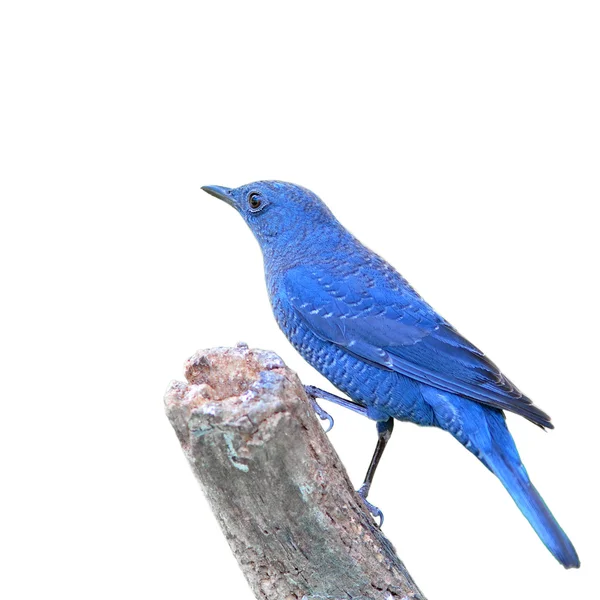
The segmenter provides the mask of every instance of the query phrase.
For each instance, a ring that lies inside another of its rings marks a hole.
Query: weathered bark
[[[383,536],[354,490],[345,470],[316,417],[297,375],[286,367],[277,355],[241,345],[236,348],[221,348],[197,352],[186,364],[187,384],[173,381],[165,396],[166,410],[184,451],[201,485],[256,598],[272,600],[328,599],[379,600],[423,598],[389,541]]]

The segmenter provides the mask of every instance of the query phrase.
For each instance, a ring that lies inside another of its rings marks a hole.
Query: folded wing
[[[422,300],[399,276],[397,284],[390,284],[389,276],[384,278],[376,272],[349,274],[339,279],[331,277],[325,270],[299,267],[288,272],[284,280],[285,296],[294,311],[317,336],[341,347],[354,356],[381,368],[394,371],[431,386],[466,397],[480,403],[519,414],[541,427],[553,428],[549,416],[532,404],[531,400],[521,393],[482,352],[463,337]]]

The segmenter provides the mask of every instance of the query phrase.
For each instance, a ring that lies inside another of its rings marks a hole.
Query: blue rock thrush
[[[231,189],[213,185],[201,189],[233,206],[250,227],[262,249],[268,292],[276,320],[288,339],[306,360],[351,399],[344,399],[307,385],[307,393],[313,398],[329,399],[377,421],[378,442],[363,485],[359,491],[372,513],[382,518],[380,511],[366,500],[377,464],[391,435],[394,419],[440,428],[450,433],[500,479],[510,495],[551,553],[565,568],[580,567],[577,553],[530,480],[507,427],[503,410],[513,412],[544,428],[553,428],[549,417],[516,388],[482,352],[459,334],[446,320],[436,313],[392,266],[363,245],[341,225],[322,201],[311,191],[292,184],[275,181],[262,181]]]

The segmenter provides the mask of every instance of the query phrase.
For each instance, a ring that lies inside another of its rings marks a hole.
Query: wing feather
[[[520,392],[480,350],[469,342],[435,312],[408,286],[389,284],[389,278],[384,280],[375,273],[369,273],[369,286],[365,285],[359,273],[348,275],[339,283],[321,270],[299,267],[287,273],[284,281],[285,293],[293,309],[310,329],[319,337],[345,349],[349,353],[380,368],[394,371],[436,388],[463,396],[480,403],[519,414],[542,427],[553,428],[549,416],[533,405],[530,399]]]

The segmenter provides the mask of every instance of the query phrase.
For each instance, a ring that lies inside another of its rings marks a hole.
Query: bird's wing
[[[543,427],[553,428],[549,416],[532,404],[531,400],[522,394],[481,351],[469,342],[425,303],[400,277],[395,285],[376,271],[347,273],[344,277],[334,278],[321,268],[296,267],[286,274],[283,283],[285,297],[293,309],[316,335],[343,348],[349,353],[381,368],[394,371],[442,390],[455,393],[486,405],[514,412]]]

